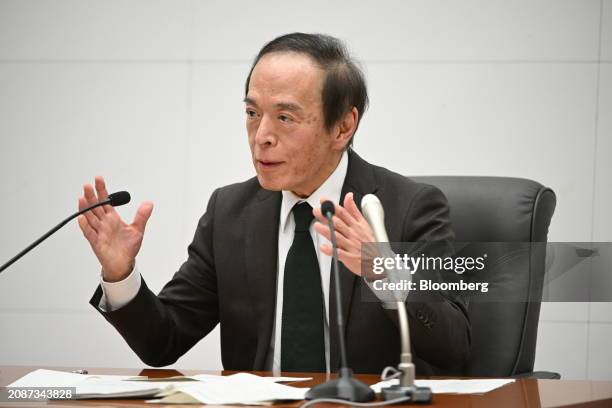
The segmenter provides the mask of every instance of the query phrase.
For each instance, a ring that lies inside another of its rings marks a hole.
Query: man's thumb
[[[132,225],[141,232],[144,232],[146,224],[152,213],[153,209],[153,203],[148,201],[142,203],[139,207],[134,218]]]

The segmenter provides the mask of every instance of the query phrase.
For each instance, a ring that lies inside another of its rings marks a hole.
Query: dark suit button
[[[416,316],[419,320],[423,321],[425,317],[423,312],[421,311],[423,310],[419,310],[416,312]]]

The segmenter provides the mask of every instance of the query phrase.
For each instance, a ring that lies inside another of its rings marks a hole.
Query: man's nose
[[[255,143],[258,145],[275,145],[276,141],[275,130],[271,118],[267,115],[263,115],[260,121],[256,132],[255,139]]]

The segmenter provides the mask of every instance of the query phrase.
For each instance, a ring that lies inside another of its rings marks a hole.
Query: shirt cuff
[[[140,288],[142,279],[136,265],[135,265],[131,273],[127,277],[120,281],[116,282],[106,282],[101,276],[101,286],[103,294],[100,300],[99,307],[103,311],[108,312],[117,310],[124,306],[135,298]]]

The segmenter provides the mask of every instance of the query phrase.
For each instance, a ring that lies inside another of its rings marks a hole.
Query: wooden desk
[[[612,382],[602,381],[542,380],[520,379],[515,382],[498,389],[482,395],[434,394],[432,407],[444,407],[475,408],[487,407],[502,408],[518,408],[522,407],[537,408],[568,406],[573,407],[612,407]],[[164,377],[202,373],[223,374],[225,375],[235,373],[228,371],[183,370],[179,371],[160,369],[115,369],[86,367],[90,374],[145,375],[151,377]],[[79,407],[133,407],[137,405],[145,405],[142,400],[116,400],[107,400],[50,401],[46,403],[57,408],[62,407],[72,408]],[[6,386],[27,373],[39,367],[25,366],[0,366],[0,386]],[[305,373],[290,373],[285,375],[300,377],[313,377],[312,381],[295,383],[294,386],[309,387],[325,380],[325,375]],[[379,381],[378,375],[359,375],[357,377],[370,385]],[[291,404],[278,404],[273,406],[280,408],[289,407],[298,408],[303,402],[296,402]],[[82,367],[44,367],[46,368],[67,371],[84,368]],[[8,406],[25,407],[24,403],[7,404],[0,402],[0,406]],[[145,404],[151,408],[158,408],[162,405]],[[253,372],[260,375],[271,375],[265,372]],[[174,408],[178,405],[167,405],[163,407]],[[30,405],[37,406],[46,404],[43,402]],[[183,407],[194,407],[194,405],[187,405]],[[325,405],[329,408],[334,405]]]

